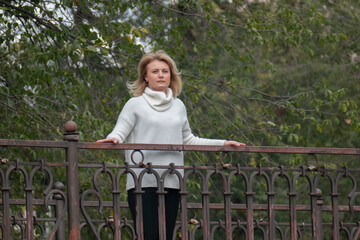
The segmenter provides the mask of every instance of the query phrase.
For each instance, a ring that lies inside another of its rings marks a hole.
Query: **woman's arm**
[[[126,139],[132,130],[134,126],[135,122],[135,116],[134,109],[136,109],[136,102],[132,99],[130,99],[124,106],[118,117],[117,122],[114,128],[110,134],[104,139],[96,141],[98,143],[115,143],[113,144],[123,143]]]
[[[106,138],[108,139],[104,139],[96,141],[98,143],[111,143],[118,144],[119,142],[120,141],[116,138]]]
[[[235,147],[242,146],[246,146],[246,144],[235,141],[225,141],[224,146],[237,146]]]

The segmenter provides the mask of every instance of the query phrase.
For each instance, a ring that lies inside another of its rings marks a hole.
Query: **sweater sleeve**
[[[187,118],[186,116],[186,121],[183,127],[182,133],[183,135],[183,144],[188,145],[217,145],[222,146],[224,145],[226,140],[214,139],[200,138],[196,136],[193,135]]]
[[[123,143],[126,139],[132,130],[134,128],[136,119],[135,115],[134,108],[135,107],[133,101],[130,99],[124,106],[118,117],[117,123],[116,124],[113,130],[107,137],[108,138],[115,138],[119,140],[119,143]]]

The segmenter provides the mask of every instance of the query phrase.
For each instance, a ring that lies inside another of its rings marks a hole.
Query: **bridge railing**
[[[176,175],[180,183],[180,211],[173,239],[268,239],[358,239],[360,235],[359,218],[360,214],[358,181],[360,168],[352,167],[358,165],[360,149],[277,147],[253,146],[237,147],[181,145],[129,144],[104,144],[85,142],[80,142],[75,123],[68,122],[65,126],[64,141],[48,141],[0,139],[1,217],[0,222],[2,239],[136,239],[143,239],[141,211],[137,211],[137,224],[132,221],[126,198],[125,183],[127,174],[134,174],[134,169],[141,169],[140,179],[135,177],[137,209],[141,209],[141,175],[150,174],[158,181],[158,206],[160,239],[165,239],[164,200],[166,192],[163,185],[164,179],[170,175]],[[182,151],[186,154],[193,154],[192,159],[198,159],[197,163],[187,163],[183,166],[155,166],[143,159],[134,165],[125,162],[123,153],[125,149],[141,156],[143,151]],[[160,176],[155,169],[165,169]]]

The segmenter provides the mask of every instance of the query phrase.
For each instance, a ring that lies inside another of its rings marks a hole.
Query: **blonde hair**
[[[147,53],[143,55],[138,65],[138,78],[133,82],[127,84],[128,89],[133,96],[141,96],[144,92],[146,88],[147,84],[145,78],[147,71],[147,65],[153,61],[157,60],[165,62],[169,66],[171,75],[169,88],[170,87],[173,93],[173,97],[175,98],[181,93],[182,87],[182,82],[177,68],[175,63],[171,57],[163,50],[160,50],[156,52]]]

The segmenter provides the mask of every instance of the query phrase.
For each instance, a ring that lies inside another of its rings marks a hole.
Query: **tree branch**
[[[23,8],[12,5],[8,2],[6,1],[0,0],[0,5],[5,6],[12,9],[16,10],[25,14],[31,17],[36,20],[36,21],[42,25],[46,26],[46,27],[51,29],[53,30],[60,31],[60,29],[56,26],[47,20],[45,20],[41,18],[38,17],[32,13]]]
[[[202,15],[194,13],[189,13],[179,10],[172,8],[160,3],[157,1],[152,1],[156,4],[171,11],[184,15],[191,16],[199,17],[200,18],[205,19],[207,18]],[[243,29],[247,29],[248,28],[241,25],[227,22],[223,22],[211,17],[210,20],[210,21],[234,27],[238,27]]]

